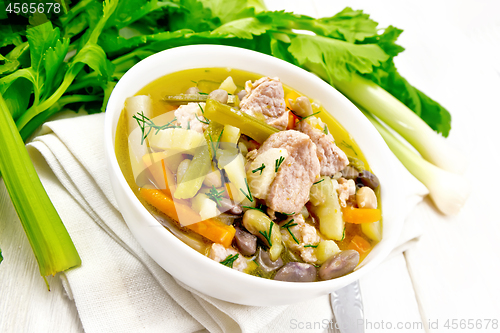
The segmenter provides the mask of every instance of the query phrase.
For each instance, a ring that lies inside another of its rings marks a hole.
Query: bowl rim
[[[150,216],[148,224],[159,224],[156,220],[139,201],[128,185],[122,173],[114,152],[115,133],[116,113],[120,113],[124,106],[119,103],[121,98],[120,93],[144,71],[152,68],[152,63],[160,63],[166,59],[182,59],[193,54],[199,54],[215,56],[222,54],[250,57],[259,63],[266,63],[266,68],[279,67],[296,74],[324,90],[328,90],[334,99],[349,109],[350,115],[365,128],[374,145],[380,149],[379,153],[385,157],[392,155],[389,160],[394,157],[380,135],[358,109],[344,96],[334,88],[317,76],[283,60],[251,50],[229,46],[200,44],[171,48],[152,55],[142,60],[125,73],[116,85],[109,99],[106,110],[104,130],[105,149],[108,172],[117,174],[119,186],[124,190],[125,195],[137,203],[138,209]],[[392,235],[388,238],[384,235],[382,239],[375,247],[372,252],[378,247],[376,254],[367,263],[365,259],[355,271],[345,276],[330,280],[305,283],[296,283],[272,280],[243,273],[221,265],[188,246],[165,228],[159,228],[161,237],[169,242],[173,242],[181,249],[191,249],[186,254],[194,260],[204,259],[207,265],[225,275],[246,282],[268,285],[273,288],[297,289],[306,290],[327,289],[331,292],[359,279],[363,275],[381,263],[395,247],[402,228],[402,221],[398,221],[398,211],[392,203],[388,206],[395,210],[390,215],[390,219],[396,219],[392,228]],[[388,196],[385,189],[387,185],[392,183],[389,178],[383,177],[381,192],[384,216],[383,233],[385,233],[387,199],[391,198],[396,202],[402,203],[394,193]],[[230,67],[260,74],[260,70],[250,70],[227,65],[221,66],[197,65],[188,68],[211,68]],[[373,170],[374,162],[372,154],[368,154],[357,139],[355,139]],[[177,70],[168,72],[158,71],[156,78],[175,72],[187,69],[182,67]],[[324,108],[351,134],[343,122],[333,115],[331,110]],[[282,82],[288,86],[300,92],[303,92],[288,82]],[[138,92],[144,85],[137,84],[138,88],[130,96]]]

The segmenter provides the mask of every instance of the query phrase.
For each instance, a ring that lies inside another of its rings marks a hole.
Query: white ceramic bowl
[[[263,54],[239,48],[211,45],[197,45],[174,48],[153,55],[140,62],[128,71],[120,80],[112,92],[107,106],[105,125],[105,150],[109,174],[114,192],[121,212],[130,230],[149,255],[162,267],[173,276],[187,285],[203,293],[216,298],[234,303],[259,306],[282,305],[304,300],[330,293],[351,283],[380,263],[395,246],[402,227],[402,220],[399,209],[402,205],[393,168],[386,163],[394,158],[382,139],[369,122],[351,102],[329,85],[314,75],[282,60]],[[346,129],[359,145],[374,172],[381,182],[381,198],[383,210],[383,238],[353,273],[333,280],[308,283],[298,283],[269,280],[245,274],[224,266],[202,255],[185,244],[160,225],[135,196],[125,180],[118,165],[114,150],[115,133],[120,113],[124,106],[125,99],[135,94],[147,84],[167,74],[187,69],[210,67],[226,67],[243,70],[271,77],[279,77],[283,83],[321,103]]]

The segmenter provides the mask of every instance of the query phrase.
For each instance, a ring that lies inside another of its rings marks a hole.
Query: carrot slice
[[[287,130],[295,128],[296,120],[300,119],[292,112],[289,112],[288,121]]]
[[[290,100],[295,101],[298,97],[302,96],[297,93],[298,92],[292,91],[291,91],[287,93],[285,97],[285,103],[287,108],[292,109],[290,103],[289,104],[289,99],[292,99]]]
[[[355,235],[349,244],[348,249],[352,249],[355,250],[361,255],[370,250],[371,246],[369,242],[362,237],[358,235]]]
[[[381,210],[379,209],[355,208],[351,206],[346,206],[348,207],[342,208],[343,217],[345,222],[353,223],[358,224],[365,223],[369,223],[379,221],[381,218]]]
[[[160,190],[148,188],[141,188],[140,193],[145,200],[152,205],[171,218],[182,224],[180,221],[200,221],[184,226],[197,233],[214,242],[219,243],[226,247],[230,247],[235,234],[235,229],[232,225],[227,225],[220,221],[215,219],[209,219],[201,221],[201,217],[188,206],[180,203],[174,203],[173,199]]]

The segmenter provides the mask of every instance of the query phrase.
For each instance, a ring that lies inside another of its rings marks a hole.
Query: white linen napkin
[[[28,150],[44,186],[69,232],[82,259],[82,265],[62,273],[61,277],[68,296],[74,300],[85,331],[89,333],[98,332],[193,332],[204,329],[213,332],[288,332],[294,322],[324,322],[333,319],[328,295],[288,306],[258,307],[238,305],[218,300],[191,289],[169,275],[148,256],[131,234],[118,210],[107,173],[103,151],[104,113],[54,121],[44,124],[41,135],[28,144]],[[403,169],[403,174],[407,174],[408,206],[406,211],[410,212],[426,193],[426,189]],[[397,252],[401,251],[421,234],[419,224],[406,225]],[[307,332],[321,332],[324,328],[317,328]]]

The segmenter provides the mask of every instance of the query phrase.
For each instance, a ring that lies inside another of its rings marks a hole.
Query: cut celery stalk
[[[44,189],[31,161],[22,139],[2,96],[0,94],[0,148],[0,171],[11,199],[25,231],[39,266],[40,274],[44,277],[63,271],[81,264],[81,260],[71,239],[64,225]]]
[[[211,160],[209,151],[206,145],[198,148],[188,168],[181,181],[178,185],[174,195],[175,199],[188,199],[194,197],[200,189],[206,176],[209,172],[211,168]]]
[[[325,201],[317,206],[311,206],[311,210],[318,217],[320,226],[320,232],[328,239],[340,241],[343,237],[344,227],[345,223],[344,223],[337,193],[334,189],[330,195],[325,198]]]
[[[221,138],[221,142],[225,142],[232,143],[236,146],[240,137],[240,129],[234,126],[232,126],[228,124],[224,125],[224,130]]]
[[[181,94],[179,95],[171,95],[165,96],[164,101],[170,104],[177,105],[179,105],[191,103],[197,103],[204,102],[208,99],[208,95],[196,94]],[[227,104],[229,104],[233,105],[237,103],[239,103],[238,97],[235,95],[229,95],[228,97]]]
[[[191,154],[201,146],[205,144],[204,135],[193,130],[189,130],[180,128],[167,128],[159,131],[148,136],[150,146],[156,150],[169,150],[174,149],[182,153]]]

